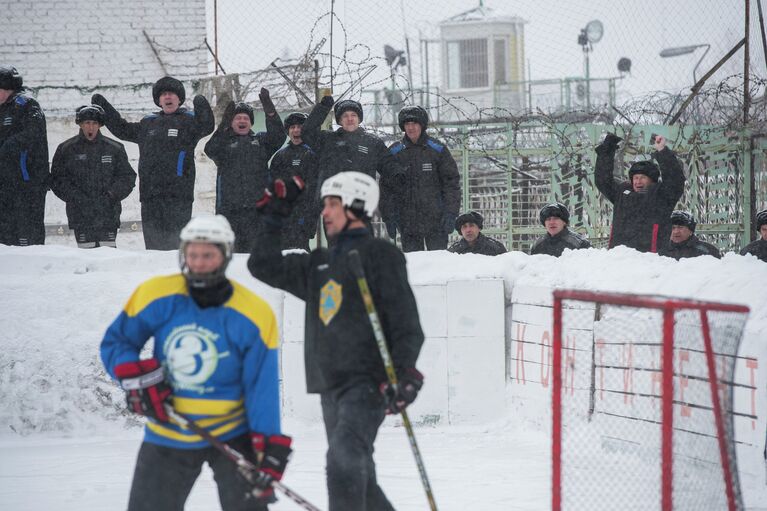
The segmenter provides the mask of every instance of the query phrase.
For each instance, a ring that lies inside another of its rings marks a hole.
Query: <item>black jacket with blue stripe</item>
[[[138,122],[130,122],[121,117],[111,105],[102,105],[106,113],[106,126],[117,138],[138,144],[140,153],[138,168],[140,198],[142,202],[155,199],[176,198],[192,202],[194,197],[195,168],[194,151],[198,142],[213,131],[215,124],[213,113],[207,100],[202,96],[197,95],[194,100],[194,111],[181,107],[173,114],[166,114],[161,111],[146,116]]]
[[[22,92],[18,92],[9,97],[7,101],[0,105],[0,186],[5,190],[26,190],[47,188],[49,181],[48,151],[46,121],[40,105],[33,99]]]

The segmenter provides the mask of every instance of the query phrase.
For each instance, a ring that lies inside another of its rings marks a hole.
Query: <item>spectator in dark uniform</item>
[[[443,250],[447,247],[448,236],[453,229],[461,201],[460,177],[455,160],[445,145],[426,134],[429,118],[426,110],[418,105],[402,108],[398,115],[399,127],[405,134],[402,140],[395,143],[388,149],[405,171],[404,184],[382,180],[383,190],[392,185],[392,193],[384,194],[394,202],[390,207],[393,217],[386,225],[389,236],[394,239],[399,230],[403,252],[427,250]]]
[[[194,110],[188,110],[182,106],[186,97],[185,89],[180,80],[167,76],[155,82],[152,91],[154,103],[162,110],[146,116],[138,122],[129,122],[100,94],[93,94],[92,102],[105,110],[105,125],[117,138],[138,144],[140,153],[138,171],[143,235],[146,249],[175,250],[181,229],[191,218],[192,206],[194,198],[195,169],[194,152],[198,141],[212,132],[215,125],[213,113],[207,100],[199,94],[193,100]]]
[[[123,144],[101,135],[100,129],[104,122],[104,110],[96,105],[83,105],[76,110],[75,121],[80,128],[79,134],[65,141],[58,146],[52,161],[52,191],[65,202],[69,228],[74,231],[78,248],[93,248],[101,246],[116,247],[116,235],[120,225],[121,201],[129,195],[135,186],[136,174],[130,165]]]
[[[49,184],[48,146],[45,116],[38,102],[24,91],[22,77],[14,67],[0,65],[0,244],[21,246],[45,244],[45,227],[44,222],[45,200]]]
[[[318,155],[318,188],[329,177],[341,172],[354,171],[361,172],[375,178],[377,173],[387,182],[404,179],[404,170],[397,163],[382,140],[359,127],[363,119],[363,111],[360,103],[352,100],[343,100],[335,104],[332,96],[325,96],[313,109],[303,126],[302,138]],[[381,214],[384,222],[388,222],[390,213],[386,206],[392,202],[389,195],[392,186],[384,186],[381,192]],[[336,122],[340,127],[334,131],[321,131],[320,127],[330,111],[332,106]]]
[[[719,250],[713,245],[701,240],[694,234],[697,222],[690,212],[684,211],[675,211],[671,214],[671,218],[672,229],[670,237],[670,243],[660,250],[659,254],[663,256],[672,257],[676,259],[696,257],[706,255],[710,255],[716,258],[722,258]]]
[[[654,142],[655,151],[652,155],[659,165],[649,161],[634,162],[629,171],[629,181],[615,178],[613,174],[615,153],[621,138],[609,133],[596,149],[597,155],[595,175],[597,188],[613,205],[613,217],[609,248],[622,245],[644,252],[657,252],[669,241],[671,229],[670,216],[684,189],[685,178],[681,165],[674,152],[666,146],[666,138],[657,135]]]
[[[564,204],[558,203],[552,203],[543,207],[540,211],[539,216],[541,223],[545,228],[547,232],[535,242],[531,249],[531,255],[544,254],[559,257],[565,249],[570,249],[574,250],[579,249],[590,248],[591,246],[587,239],[579,234],[570,230],[568,226],[569,222],[569,212]]]
[[[756,222],[756,231],[760,234],[760,238],[750,243],[741,250],[740,254],[745,255],[750,254],[755,256],[761,260],[767,262],[767,210],[762,210],[756,214],[755,220]]]
[[[280,179],[287,181],[297,174],[304,181],[306,189],[297,199],[290,216],[283,221],[283,230],[281,238],[282,249],[300,248],[309,251],[309,240],[316,235],[319,215],[319,204],[317,182],[317,153],[302,139],[302,128],[308,116],[304,113],[292,113],[285,119],[285,128],[288,134],[288,144],[277,152],[272,159],[270,167],[270,175],[272,179]]]
[[[205,146],[204,151],[217,165],[216,198],[216,213],[224,215],[230,223],[235,234],[235,253],[250,253],[259,224],[256,203],[269,183],[269,160],[286,140],[281,120],[271,100],[267,89],[262,88],[259,96],[266,115],[266,132],[253,133],[254,113],[252,107],[245,103],[229,103],[217,129]]]
[[[455,222],[455,230],[461,234],[462,238],[451,245],[448,249],[448,251],[459,254],[464,254],[469,253],[493,256],[505,253],[506,249],[503,244],[492,238],[487,237],[480,232],[483,226],[483,217],[477,212],[471,211],[458,216]]]

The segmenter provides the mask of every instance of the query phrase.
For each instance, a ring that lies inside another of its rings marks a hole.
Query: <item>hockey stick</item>
[[[350,268],[356,279],[370,321],[389,382],[396,392],[398,384],[398,380],[380,322],[364,272],[358,250],[354,249],[349,252],[349,262]],[[405,409],[400,411],[407,434],[430,507],[431,511],[437,511],[436,503],[417,444],[411,423]]]
[[[227,444],[217,439],[206,430],[184,415],[177,412],[168,404],[165,404],[165,410],[169,417],[181,426],[191,430],[209,442],[212,446],[220,451],[229,459],[236,464],[240,472],[249,482],[253,482],[252,476],[258,472],[258,468],[252,463],[244,457],[244,455]],[[304,509],[308,511],[320,511],[319,509],[279,481],[273,480],[271,484],[273,488],[278,490]],[[259,497],[261,492],[254,488],[253,495]]]

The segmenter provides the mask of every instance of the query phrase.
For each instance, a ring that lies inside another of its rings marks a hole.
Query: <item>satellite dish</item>
[[[631,69],[632,62],[629,58],[623,57],[618,60],[617,66],[620,73],[621,72],[630,73]]]
[[[595,43],[601,40],[603,36],[604,31],[603,24],[598,20],[592,20],[587,24],[585,29],[587,38],[590,43]]]
[[[396,63],[397,66],[406,65],[405,59],[403,56],[405,52],[404,51],[396,50],[389,45],[384,45],[384,53],[385,59],[389,67],[391,67]]]

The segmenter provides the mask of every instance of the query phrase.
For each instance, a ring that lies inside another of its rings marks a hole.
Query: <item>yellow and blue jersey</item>
[[[234,289],[231,297],[222,306],[200,308],[189,294],[183,274],[151,278],[137,288],[119,315],[107,330],[101,345],[101,357],[107,371],[114,378],[114,367],[122,363],[139,360],[139,353],[146,342],[154,336],[154,356],[164,365],[173,390],[172,404],[176,411],[186,415],[223,441],[251,431],[271,435],[280,433],[278,356],[278,329],[274,314],[268,303],[234,281],[230,281]],[[208,446],[208,442],[192,432],[173,423],[163,423],[148,418],[145,431],[145,441],[175,448],[194,449]]]

